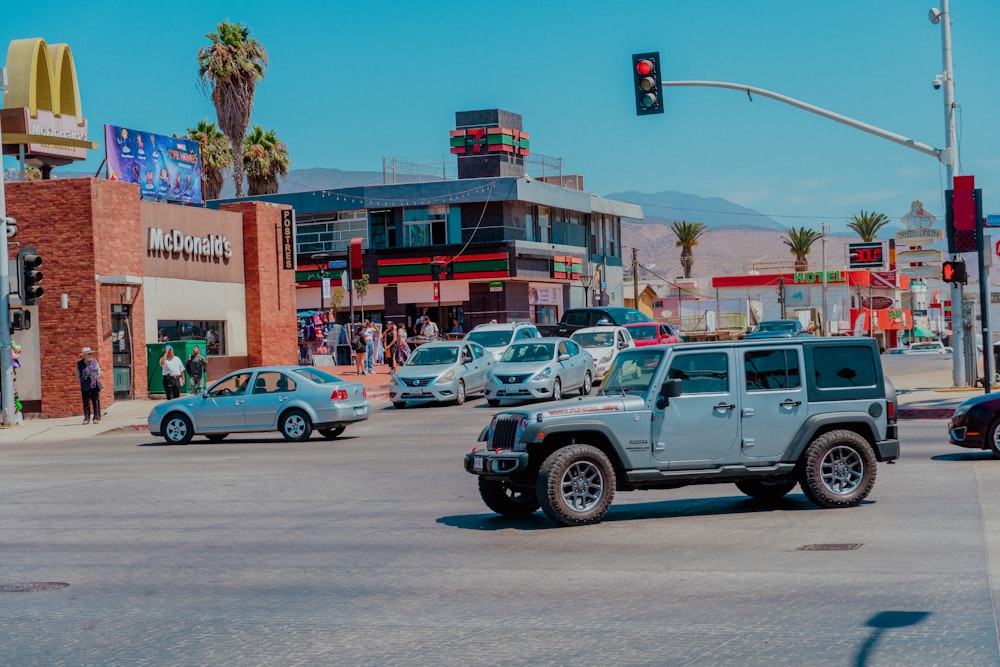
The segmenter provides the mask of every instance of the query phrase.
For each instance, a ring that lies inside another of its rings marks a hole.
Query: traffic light
[[[18,256],[18,263],[21,280],[21,289],[20,294],[23,305],[35,305],[44,292],[41,286],[43,275],[40,269],[43,259],[32,249],[21,249]]]
[[[967,284],[967,276],[966,265],[964,261],[944,261],[942,267],[942,279],[947,283]]]
[[[641,54],[633,54],[632,59],[633,63],[634,89],[637,116],[641,116],[656,113],[663,113],[662,94],[662,87],[659,64],[660,58],[658,51]]]

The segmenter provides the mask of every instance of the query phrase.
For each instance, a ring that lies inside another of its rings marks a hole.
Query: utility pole
[[[634,300],[633,307],[638,310],[639,308],[639,292],[638,283],[639,279],[638,270],[637,249],[633,247],[632,249],[632,264],[633,286]]]
[[[826,223],[821,223],[822,237],[822,319],[820,332],[822,336],[826,336],[830,335],[827,316],[828,308],[827,273],[826,260]]]
[[[786,314],[786,308],[784,294],[784,276],[779,276],[778,285],[778,300],[780,307],[780,319],[787,319]]]

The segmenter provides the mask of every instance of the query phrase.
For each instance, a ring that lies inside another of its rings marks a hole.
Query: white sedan
[[[596,369],[594,382],[601,382],[620,351],[637,346],[626,327],[607,325],[579,329],[572,334],[571,339],[575,341],[593,357]]]

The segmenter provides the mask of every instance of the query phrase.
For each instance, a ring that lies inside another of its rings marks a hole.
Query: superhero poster
[[[197,141],[161,135],[105,124],[105,138],[108,179],[139,184],[141,196],[146,199],[199,203],[203,203],[200,146]]]

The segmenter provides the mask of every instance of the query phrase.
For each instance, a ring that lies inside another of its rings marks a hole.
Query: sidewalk
[[[72,440],[117,432],[148,432],[147,417],[154,404],[160,399],[150,399],[116,402],[104,410],[104,416],[99,424],[82,425],[82,416],[62,418],[27,418],[22,425],[8,427],[0,426],[0,443],[36,440]],[[949,419],[957,405],[968,398],[983,393],[982,388],[948,389],[950,376],[939,370],[917,375],[891,377],[897,389],[899,419]],[[362,381],[365,385],[368,398],[374,404],[388,402],[388,366],[378,366],[374,375],[357,376],[353,366],[320,367],[347,381]]]

